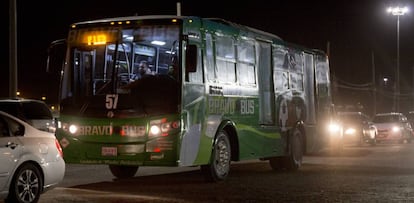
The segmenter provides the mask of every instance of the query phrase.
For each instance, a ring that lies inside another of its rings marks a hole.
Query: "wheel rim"
[[[31,170],[24,170],[20,175],[17,180],[16,184],[17,193],[20,199],[24,201],[31,202],[36,198],[36,196],[39,192],[39,178],[36,174],[36,173]]]
[[[214,163],[215,169],[218,175],[223,176],[224,176],[228,173],[230,166],[230,146],[227,140],[223,137],[221,137],[216,144],[215,149],[215,161]]]

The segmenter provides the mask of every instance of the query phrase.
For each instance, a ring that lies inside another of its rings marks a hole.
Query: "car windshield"
[[[24,114],[27,119],[53,119],[53,116],[50,110],[48,109],[46,105],[43,105],[39,103],[33,102],[26,102],[28,103],[23,103],[23,106],[22,104]]]
[[[399,120],[400,120],[398,115],[378,115],[374,117],[373,122],[376,123],[384,123],[395,122],[399,122]]]
[[[406,115],[408,120],[413,121],[414,119],[414,112],[411,112]]]
[[[51,112],[46,105],[40,104],[42,103],[32,102],[0,102],[0,110],[6,112],[19,118],[23,120],[32,119],[53,119],[53,116]]]
[[[361,119],[360,115],[356,114],[340,114],[339,117],[342,121],[351,122],[360,121]]]

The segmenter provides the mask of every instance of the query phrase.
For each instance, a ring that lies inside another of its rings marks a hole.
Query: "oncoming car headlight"
[[[332,122],[330,123],[329,123],[327,127],[329,132],[334,133],[339,132],[341,128],[341,127],[338,123]]]
[[[392,132],[396,133],[400,131],[402,129],[398,126],[393,126],[392,128]]]
[[[348,128],[345,130],[345,134],[350,135],[355,134],[356,130],[353,128]]]

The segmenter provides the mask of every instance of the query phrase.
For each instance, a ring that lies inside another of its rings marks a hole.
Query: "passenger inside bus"
[[[170,75],[166,74],[152,74],[150,71],[142,71],[144,77],[142,77],[122,87],[125,92],[129,92],[134,101],[133,101],[135,108],[143,110],[146,114],[155,115],[157,114],[174,113],[178,111],[178,106],[180,98],[180,88],[178,81]],[[143,70],[146,68],[143,66]]]
[[[136,78],[134,79],[139,79],[145,76],[149,75],[153,75],[151,69],[149,67],[148,62],[143,60],[143,61],[140,62],[138,69],[138,74],[136,74]]]

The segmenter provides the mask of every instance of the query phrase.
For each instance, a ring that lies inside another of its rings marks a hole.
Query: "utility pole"
[[[373,101],[373,115],[375,115],[377,111],[376,106],[377,108],[376,97],[376,86],[375,65],[374,52],[372,52],[372,85]]]
[[[395,108],[396,112],[400,112],[399,100],[400,100],[400,53],[399,54],[400,50],[399,44],[400,42],[400,16],[402,16],[406,14],[409,10],[408,7],[402,7],[399,6],[395,7],[389,7],[387,10],[387,12],[393,14],[391,15],[397,16],[397,57],[396,76],[396,92],[394,95],[394,102],[396,106]]]
[[[16,0],[10,0],[9,3],[9,9],[10,9],[9,13],[10,17],[9,30],[10,31],[9,38],[9,51],[10,49],[9,56],[9,97],[14,98],[16,97],[17,87],[17,28],[16,21],[17,23],[16,4]]]

